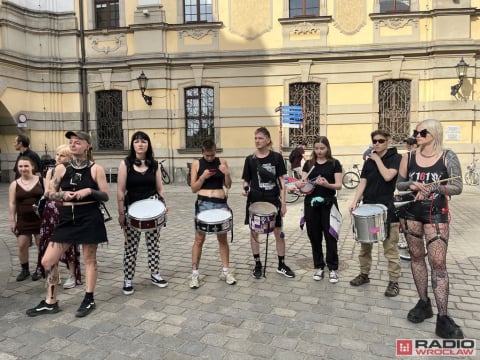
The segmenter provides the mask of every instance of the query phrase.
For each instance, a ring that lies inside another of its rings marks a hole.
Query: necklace
[[[86,168],[89,164],[89,160],[87,159],[72,159],[70,162],[71,166],[74,168],[79,170],[82,169]]]
[[[32,179],[28,179],[27,183],[26,181],[25,183],[21,177],[20,178],[20,183],[25,186],[27,187],[30,186],[33,178]]]
[[[435,152],[429,155],[426,155],[422,152],[420,152],[421,155],[426,158],[431,158],[437,155],[437,153]]]

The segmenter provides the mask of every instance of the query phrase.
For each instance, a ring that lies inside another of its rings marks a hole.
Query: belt
[[[197,200],[206,201],[214,203],[226,203],[227,201],[227,199],[225,198],[207,197],[209,196],[198,195],[197,198]]]
[[[92,201],[88,202],[63,202],[62,206],[79,206],[83,205],[92,204],[96,202],[97,201]]]

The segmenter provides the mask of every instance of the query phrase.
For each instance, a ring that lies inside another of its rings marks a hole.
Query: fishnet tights
[[[417,221],[407,220],[407,232],[406,237],[411,257],[411,268],[415,284],[419,295],[422,300],[427,300],[428,274],[425,258],[425,252],[424,237],[427,243],[431,240],[434,239],[428,246],[428,259],[431,269],[431,281],[434,294],[439,315],[447,315],[449,288],[449,280],[446,265],[446,254],[448,245],[449,231],[448,224],[442,222],[438,225],[440,240],[437,236],[437,227],[432,224],[423,224]]]

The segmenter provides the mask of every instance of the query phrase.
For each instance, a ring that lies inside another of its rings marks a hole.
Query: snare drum
[[[208,234],[212,233],[221,234],[230,231],[233,225],[232,216],[229,210],[223,209],[209,209],[211,210],[206,210],[199,213],[198,214],[195,219],[195,230],[202,233]]]
[[[302,188],[299,188],[300,192],[307,195],[312,193],[313,192],[315,188],[315,184],[308,182],[310,183],[306,183]]]
[[[154,199],[146,199],[135,202],[129,206],[127,216],[127,224],[131,227],[141,231],[153,231],[162,226],[166,223],[166,209],[164,204],[160,200]]]
[[[385,240],[387,233],[387,207],[382,204],[363,204],[352,211],[353,223],[353,229],[355,240],[362,243],[373,243]]]
[[[266,234],[272,232],[275,228],[275,220],[278,212],[276,207],[270,203],[266,202],[254,202],[249,207],[249,226],[252,231],[262,234]]]

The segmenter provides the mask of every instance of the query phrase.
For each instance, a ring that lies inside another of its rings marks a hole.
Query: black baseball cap
[[[91,144],[91,138],[89,134],[83,131],[68,131],[65,135],[65,137],[69,139],[73,136],[74,136],[80,139],[84,140],[88,142],[88,144]]]

